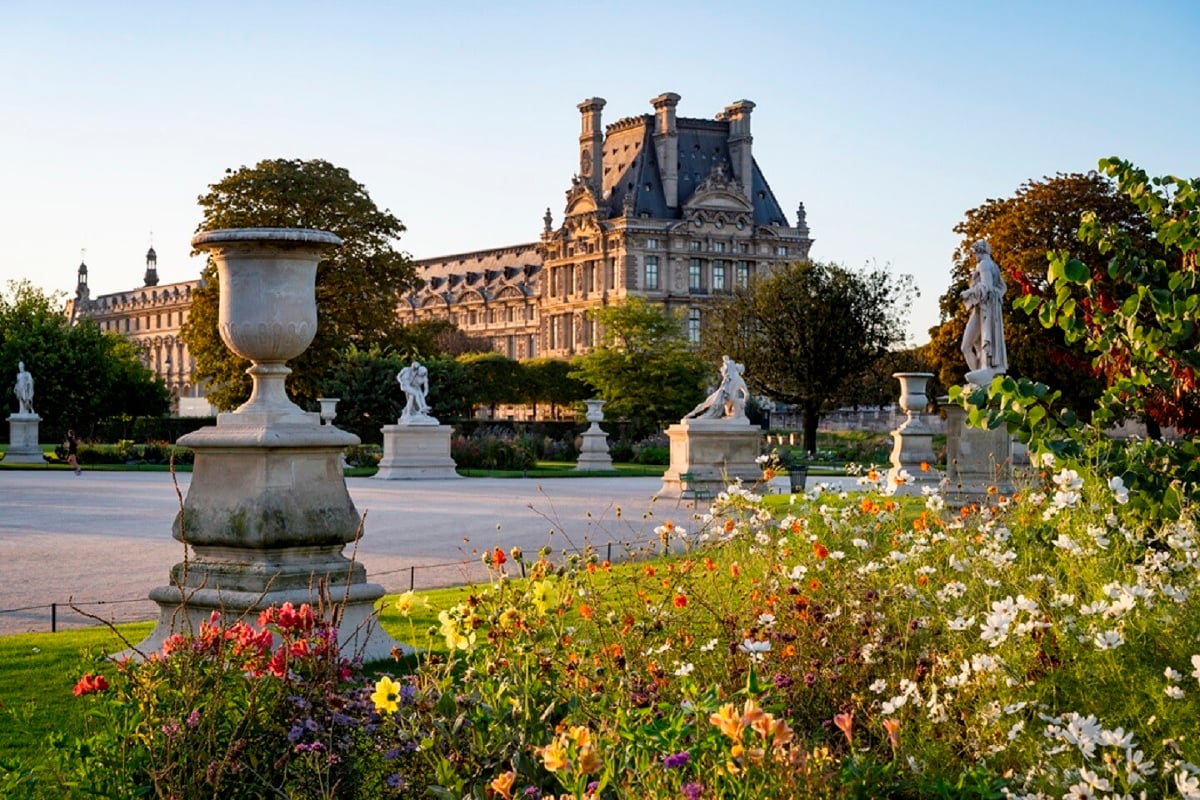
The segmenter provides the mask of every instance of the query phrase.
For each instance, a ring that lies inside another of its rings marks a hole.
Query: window
[[[515,320],[515,307],[509,306],[506,310],[506,321],[509,323],[513,323]]]
[[[694,343],[699,343],[700,339],[701,319],[701,313],[699,309],[692,308],[688,310],[687,333],[689,342]]]
[[[698,258],[693,258],[689,260],[689,291],[698,292],[703,290],[703,278],[702,261]]]
[[[535,357],[535,338],[533,334],[527,335],[526,350],[526,356],[530,358]]]
[[[655,250],[659,249],[659,240],[656,238],[649,238],[646,242],[646,249],[651,250]]]
[[[476,321],[477,317],[476,313],[473,311],[467,314],[467,325],[474,325]]]
[[[509,335],[507,338],[507,357],[514,360],[517,358],[515,344],[515,336]]]
[[[722,242],[714,242],[712,248],[713,252],[720,253],[725,253],[725,244]]]
[[[775,255],[782,257],[787,257],[788,253],[788,249],[787,246],[782,245],[778,246]]]
[[[659,264],[657,256],[647,256],[645,259],[645,289],[650,290],[659,290]]]
[[[614,258],[609,258],[607,264],[607,273],[606,277],[607,283],[607,288],[611,290],[615,289],[616,262]]]
[[[726,262],[722,260],[714,260],[712,266],[712,288],[714,292],[722,292],[727,289],[726,278]]]
[[[750,262],[743,260],[739,260],[736,266],[736,283],[739,288],[744,288],[748,286],[750,274]]]
[[[701,248],[701,241],[693,240],[689,242],[688,250],[691,252],[700,252]]]
[[[746,242],[739,242],[738,245],[738,253],[747,254],[751,252],[750,244]]]

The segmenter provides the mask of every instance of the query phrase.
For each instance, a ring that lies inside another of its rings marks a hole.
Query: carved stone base
[[[10,431],[9,438],[10,443],[5,449],[4,463],[46,463],[39,445],[39,424],[42,418],[35,413],[31,414],[22,414],[18,413],[10,415],[7,419]]]
[[[592,423],[588,430],[583,433],[581,451],[577,463],[576,471],[591,471],[612,470],[613,466],[606,433],[596,423]]]
[[[960,506],[987,501],[994,494],[1011,495],[1014,489],[1012,482],[1012,447],[1011,438],[1006,429],[988,430],[970,427],[967,423],[965,411],[959,406],[947,403],[942,406],[947,422],[947,481],[946,499],[952,504]]]
[[[430,480],[457,479],[456,465],[451,455],[451,441],[452,427],[448,425],[390,425],[383,427],[383,457],[374,478],[384,480]]]
[[[763,436],[761,429],[743,419],[737,421],[684,419],[681,423],[669,427],[667,431],[670,443],[670,465],[663,477],[663,485],[658,495],[665,497],[680,497],[682,488],[680,476],[686,473],[693,475],[688,487],[706,489],[714,495],[725,489],[728,484],[740,477],[746,484],[756,482],[762,479],[762,469],[756,460],[761,451]]]

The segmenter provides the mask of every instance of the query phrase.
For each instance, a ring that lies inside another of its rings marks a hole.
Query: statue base
[[[367,582],[365,566],[344,556],[343,549],[361,534],[361,520],[347,491],[340,463],[343,448],[358,443],[358,437],[331,426],[321,426],[314,415],[307,425],[295,419],[264,423],[255,416],[232,413],[218,417],[218,424],[180,438],[179,443],[196,452],[189,491],[173,526],[173,536],[192,552],[172,568],[169,585],[155,588],[149,596],[161,607],[158,622],[150,635],[127,655],[148,654],[160,649],[165,639],[174,634],[199,632],[198,624],[219,610],[228,621],[244,616],[254,620],[258,612],[273,605],[306,603],[322,614],[338,614],[339,644],[346,656],[372,661],[388,658],[395,647],[403,647],[377,625],[375,606],[385,593],[381,586]]]
[[[581,452],[577,461],[576,471],[610,471],[614,468],[609,449],[607,435],[594,421],[586,432],[582,434]]]
[[[456,471],[456,465],[451,455],[451,441],[452,427],[448,425],[410,425],[398,424],[383,426],[383,456],[374,479],[387,480],[436,480],[461,478]]]
[[[948,502],[959,507],[973,503],[985,503],[995,495],[1011,496],[1014,490],[1012,479],[1012,462],[1013,456],[1011,438],[1005,428],[990,430],[970,427],[967,423],[965,410],[955,404],[946,403],[941,406],[947,417],[947,477],[948,487],[945,493]]]
[[[890,458],[890,466],[887,476],[887,494],[901,496],[921,494],[925,486],[936,486],[939,482],[939,476],[933,467],[936,463],[936,456],[933,449],[933,433],[925,419],[926,414],[910,413],[909,419],[898,428],[891,432],[893,439],[893,447]],[[927,468],[922,470],[923,462]]]
[[[670,466],[664,475],[659,497],[681,497],[683,486],[681,475],[690,474],[692,480],[686,481],[688,489],[706,489],[714,496],[738,478],[749,484],[762,479],[762,469],[757,461],[762,445],[762,430],[744,418],[737,420],[718,419],[714,420],[686,419],[667,429],[670,445]]]
[[[17,463],[44,464],[45,460],[39,442],[39,424],[42,418],[35,413],[18,413],[10,415],[7,419],[9,426],[9,444],[5,450],[4,463]]]

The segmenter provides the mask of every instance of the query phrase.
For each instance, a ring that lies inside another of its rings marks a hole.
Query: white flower
[[[759,615],[757,622],[759,626],[766,628],[774,625],[776,621],[775,615],[771,613],[764,613]]]
[[[1093,642],[1098,650],[1110,650],[1115,649],[1124,643],[1124,638],[1120,631],[1114,630],[1110,630],[1097,633],[1094,637]]]
[[[673,674],[678,677],[684,677],[692,673],[694,669],[694,665],[689,662],[677,662],[677,668]]]
[[[931,494],[926,498],[925,505],[927,509],[933,512],[939,512],[945,507],[945,501],[939,494]]]
[[[1183,678],[1182,674],[1169,666],[1164,669],[1164,676],[1168,681],[1177,682]]]
[[[877,679],[867,688],[874,693],[880,694],[886,690],[887,686],[887,682],[882,679]]]
[[[1179,687],[1174,685],[1168,685],[1164,690],[1164,692],[1169,698],[1178,700],[1183,698],[1184,694],[1183,690]]]
[[[1200,778],[1190,773],[1183,768],[1175,775],[1175,782],[1181,796],[1187,800],[1200,800]]]
[[[1082,488],[1083,481],[1076,471],[1065,468],[1053,477],[1053,481],[1059,487],[1059,491],[1076,491]]]
[[[1108,485],[1109,489],[1113,491],[1115,500],[1119,504],[1126,504],[1129,499],[1129,494],[1128,490],[1120,476],[1114,476],[1109,480]]]
[[[705,644],[700,647],[701,652],[709,652],[715,649],[718,643],[718,639],[716,638],[711,639]]]
[[[762,661],[764,657],[764,653],[771,650],[771,645],[770,641],[759,641],[751,639],[746,639],[738,646],[738,650],[749,655],[751,661],[757,663]]]

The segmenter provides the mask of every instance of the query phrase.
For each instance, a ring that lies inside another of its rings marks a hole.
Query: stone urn
[[[928,382],[935,376],[931,373],[902,372],[892,374],[901,384],[899,403],[906,416],[905,421],[892,433],[893,445],[888,476],[888,492],[894,494],[920,494],[923,486],[937,483],[936,473],[928,467],[936,461],[932,445],[933,431],[927,420],[926,410],[929,402],[926,393]]]
[[[596,428],[600,422],[604,420],[603,409],[606,401],[598,399],[584,400],[586,408],[585,418],[591,425],[589,429]]]

